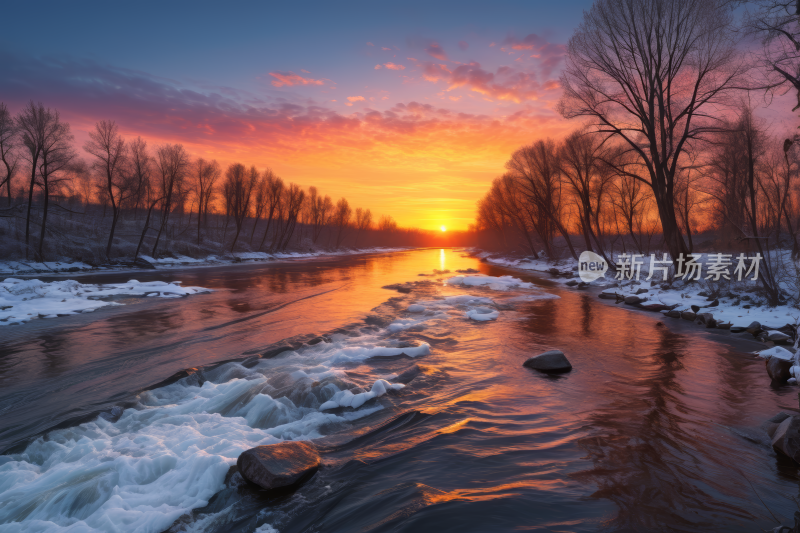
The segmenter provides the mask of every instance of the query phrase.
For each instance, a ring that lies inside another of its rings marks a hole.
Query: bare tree
[[[745,85],[743,78],[746,69],[738,54],[733,36],[733,18],[720,0],[597,0],[589,11],[585,11],[582,23],[569,42],[566,68],[561,80],[564,91],[558,110],[567,118],[587,117],[595,131],[620,140],[639,158],[646,169],[647,183],[653,190],[667,247],[674,260],[688,249],[682,237],[674,209],[675,179],[688,141],[701,138],[717,126],[718,106],[726,104],[731,92]],[[635,179],[644,179],[638,175],[631,175]]]
[[[22,144],[25,148],[25,154],[31,169],[31,175],[28,193],[28,201],[26,217],[25,243],[26,247],[26,259],[28,252],[28,247],[30,243],[30,226],[33,197],[41,152],[46,140],[47,126],[53,114],[40,103],[35,104],[31,100],[16,118],[16,126],[19,132]]]
[[[107,195],[112,208],[112,222],[106,249],[106,257],[110,259],[110,254],[116,227],[121,211],[121,205],[126,197],[131,194],[126,178],[125,169],[127,162],[127,146],[114,121],[103,121],[96,123],[95,130],[89,133],[89,139],[84,145],[84,150],[95,157],[93,167],[98,174],[103,176]]]
[[[161,207],[161,217],[158,233],[151,254],[155,258],[160,238],[169,220],[169,216],[173,209],[173,197],[176,191],[181,188],[182,182],[189,171],[190,165],[188,156],[183,146],[179,144],[168,144],[158,147],[155,161],[159,176],[156,196],[160,199]]]
[[[506,164],[506,168],[520,180],[522,191],[528,202],[535,206],[539,210],[540,218],[539,234],[545,245],[546,252],[551,259],[555,257],[552,241],[556,229],[561,233],[567,244],[572,256],[577,260],[577,255],[571,242],[569,234],[561,219],[562,212],[561,183],[561,163],[556,143],[551,139],[537,141],[533,144],[516,150]]]
[[[278,215],[276,218],[276,237],[273,241],[271,251],[281,251],[286,249],[296,228],[298,218],[302,210],[305,198],[305,192],[298,184],[290,183],[287,187],[283,188],[281,198],[277,208]]]
[[[0,102],[0,158],[5,168],[5,175],[0,181],[0,191],[5,184],[7,191],[7,197],[8,205],[10,208],[12,201],[12,182],[18,162],[18,157],[16,151],[18,140],[18,134],[15,122],[5,103]]]
[[[356,220],[356,234],[354,247],[357,247],[358,239],[361,233],[370,229],[372,224],[372,212],[368,209],[363,209],[359,207],[355,210]]]
[[[207,223],[207,213],[212,199],[215,193],[215,184],[221,175],[221,170],[216,160],[208,161],[202,158],[198,158],[195,162],[193,166],[194,181],[193,181],[198,209],[197,232],[197,244],[201,244],[201,223]]]
[[[251,202],[253,191],[257,188],[260,175],[256,168],[252,167],[248,170],[244,165],[237,163],[229,166],[226,172],[225,190],[230,208],[237,230],[230,249],[232,253],[246,218],[250,212]]]
[[[335,246],[338,250],[342,241],[345,228],[349,227],[352,214],[352,209],[349,205],[348,201],[343,196],[336,204],[335,210],[332,216],[332,221],[337,230],[336,242]]]
[[[275,220],[276,214],[282,201],[284,187],[284,183],[282,179],[270,172],[263,177],[265,194],[263,200],[265,204],[264,209],[265,216],[267,223],[261,242],[258,250],[262,249],[269,233],[270,228]]]
[[[43,194],[43,206],[40,235],[37,257],[40,261],[44,261],[43,248],[45,238],[51,188],[58,185],[58,175],[62,172],[69,169],[76,155],[72,146],[73,136],[70,132],[69,124],[60,121],[60,117],[58,111],[51,111],[49,115],[46,124],[44,139],[41,152],[41,163],[38,174]]]
[[[396,231],[398,226],[396,222],[391,215],[382,215],[379,220],[378,227],[379,230],[385,232],[392,232]]]

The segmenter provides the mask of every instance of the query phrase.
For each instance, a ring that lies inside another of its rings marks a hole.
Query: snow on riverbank
[[[157,259],[146,255],[138,256],[159,269],[171,269],[189,266],[193,267],[202,266],[220,266],[228,264],[281,261],[370,254],[398,252],[411,250],[411,248],[368,248],[370,249],[347,250],[331,252],[280,252],[272,254],[261,252],[239,252],[222,256],[210,255],[204,258],[194,258],[178,254]],[[142,267],[129,267],[122,264],[116,264],[95,266],[79,261],[63,261],[37,262],[16,260],[18,261],[0,261],[0,275],[10,275],[49,274],[85,272],[106,272],[138,270]]]
[[[44,282],[37,279],[25,280],[7,277],[0,285],[0,326],[23,323],[38,318],[51,318],[93,311],[104,306],[123,304],[117,302],[109,301],[104,298],[124,296],[139,296],[173,298],[212,291],[201,287],[182,287],[180,280],[169,283],[160,281],[148,282],[139,282],[135,280],[120,284],[84,284],[71,280]]]

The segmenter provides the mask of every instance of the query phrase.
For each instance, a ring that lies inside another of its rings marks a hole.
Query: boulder
[[[730,329],[732,324],[729,322],[717,322],[716,326],[718,330],[719,329],[728,330]]]
[[[692,311],[696,314],[699,313],[700,307],[696,305],[691,305],[690,307]]]
[[[716,327],[716,321],[711,313],[700,313],[696,315],[696,323],[703,325],[707,328],[712,328]]]
[[[742,326],[732,326],[728,329],[730,329],[731,333],[741,333],[746,331],[746,328]]]
[[[636,305],[644,301],[641,297],[635,295],[631,295],[624,298],[624,303],[628,305]]]
[[[244,451],[239,457],[237,462],[238,470],[244,479],[264,489],[270,490],[294,485],[310,477],[320,466],[321,462],[320,457],[313,445],[302,441],[292,441],[260,446]]]
[[[800,417],[794,416],[790,416],[781,422],[774,431],[772,439],[772,446],[774,450],[792,459],[797,462],[800,462]]]
[[[635,294],[638,295],[643,294],[648,292],[648,289],[642,288],[641,288],[637,290]]]
[[[773,381],[781,384],[786,383],[787,380],[793,377],[790,370],[793,365],[793,362],[788,360],[782,359],[778,357],[770,357],[766,362],[766,367],[768,374]]]
[[[575,286],[579,284],[579,281],[574,279],[573,279],[566,282],[565,285],[570,286]]]
[[[761,428],[765,430],[771,439],[772,439],[778,426],[785,420],[791,416],[791,415],[784,412],[780,412],[761,424]]]
[[[696,317],[696,316],[695,312],[689,311],[683,311],[681,314],[681,318],[686,319],[684,320],[694,321]]]
[[[558,350],[551,350],[530,358],[523,363],[523,366],[543,372],[548,373],[558,373],[569,372],[572,368],[572,366],[564,354],[564,353]]]
[[[614,292],[601,292],[598,296],[599,298],[604,299],[611,299],[615,300],[618,298],[618,294]]]
[[[590,286],[589,283],[584,282],[580,282],[577,286],[577,289],[581,290],[585,290],[586,289]]]
[[[704,307],[715,307],[719,306],[719,301],[718,299],[714,299],[711,303],[708,304]]]
[[[664,314],[666,315],[665,316],[672,318],[681,318],[681,312],[677,310],[673,309]]]
[[[644,304],[640,305],[640,308],[644,309],[649,311],[658,312],[671,309],[671,306],[655,302],[654,303]]]
[[[792,339],[790,336],[780,331],[773,330],[766,333],[766,340],[768,340],[777,343],[784,343]]]
[[[753,321],[746,329],[747,332],[750,333],[755,336],[759,333],[762,328],[761,324],[757,321]]]

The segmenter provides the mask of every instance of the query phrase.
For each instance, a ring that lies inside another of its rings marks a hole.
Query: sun
[[[440,228],[442,232],[446,232],[447,230],[446,226],[441,226],[441,228]]]

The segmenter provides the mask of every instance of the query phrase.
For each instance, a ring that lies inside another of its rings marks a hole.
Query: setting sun
[[[441,226],[441,228],[440,228],[442,232],[446,232],[447,229],[446,226]]]

